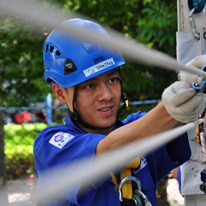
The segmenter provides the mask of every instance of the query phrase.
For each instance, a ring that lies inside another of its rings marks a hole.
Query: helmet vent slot
[[[52,46],[50,46],[50,52],[52,53],[54,49],[54,47]]]
[[[47,54],[48,50],[49,45],[47,43],[45,51]]]
[[[61,54],[61,52],[57,50],[56,53],[57,56],[60,56]]]

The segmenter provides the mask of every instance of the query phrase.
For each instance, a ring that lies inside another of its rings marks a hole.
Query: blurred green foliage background
[[[54,3],[59,5],[62,10],[62,14],[70,13],[70,11],[75,11],[88,17],[120,32],[126,36],[140,42],[145,45],[168,54],[174,58],[176,55],[176,44],[175,35],[177,28],[177,1],[143,0],[76,0],[71,1],[65,0],[49,0],[42,2],[45,8]],[[11,18],[0,15],[1,19],[0,26],[0,106],[27,106],[36,101],[41,101],[51,90],[46,86],[43,74],[43,67],[42,52],[43,44],[46,38],[45,34],[51,32],[45,27],[40,28],[38,32],[34,32],[34,26],[20,20],[15,20]],[[176,76],[175,72],[167,71],[162,69],[146,67],[138,64],[126,59],[127,63],[121,71],[122,73],[124,91],[127,95],[130,101],[157,99],[161,98],[161,94],[165,87],[166,87],[176,80]],[[23,22],[23,26],[19,26]]]

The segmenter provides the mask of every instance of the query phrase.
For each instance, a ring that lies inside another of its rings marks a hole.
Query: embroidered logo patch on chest
[[[49,143],[61,149],[67,142],[74,138],[74,136],[68,133],[59,132],[55,134],[54,134],[50,140],[49,139]]]

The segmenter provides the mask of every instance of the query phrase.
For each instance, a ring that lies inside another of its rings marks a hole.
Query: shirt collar
[[[86,132],[77,126],[71,119],[68,115],[65,117],[65,121],[66,125],[70,127],[70,128],[75,130],[81,133],[86,133]],[[114,130],[124,125],[124,123],[119,119],[118,119],[113,127]]]

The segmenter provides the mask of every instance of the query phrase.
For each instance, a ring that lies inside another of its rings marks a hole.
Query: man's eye
[[[118,78],[113,78],[109,80],[110,83],[114,83],[118,81]]]
[[[87,84],[85,88],[90,89],[94,87],[94,84],[88,84],[88,86]]]

